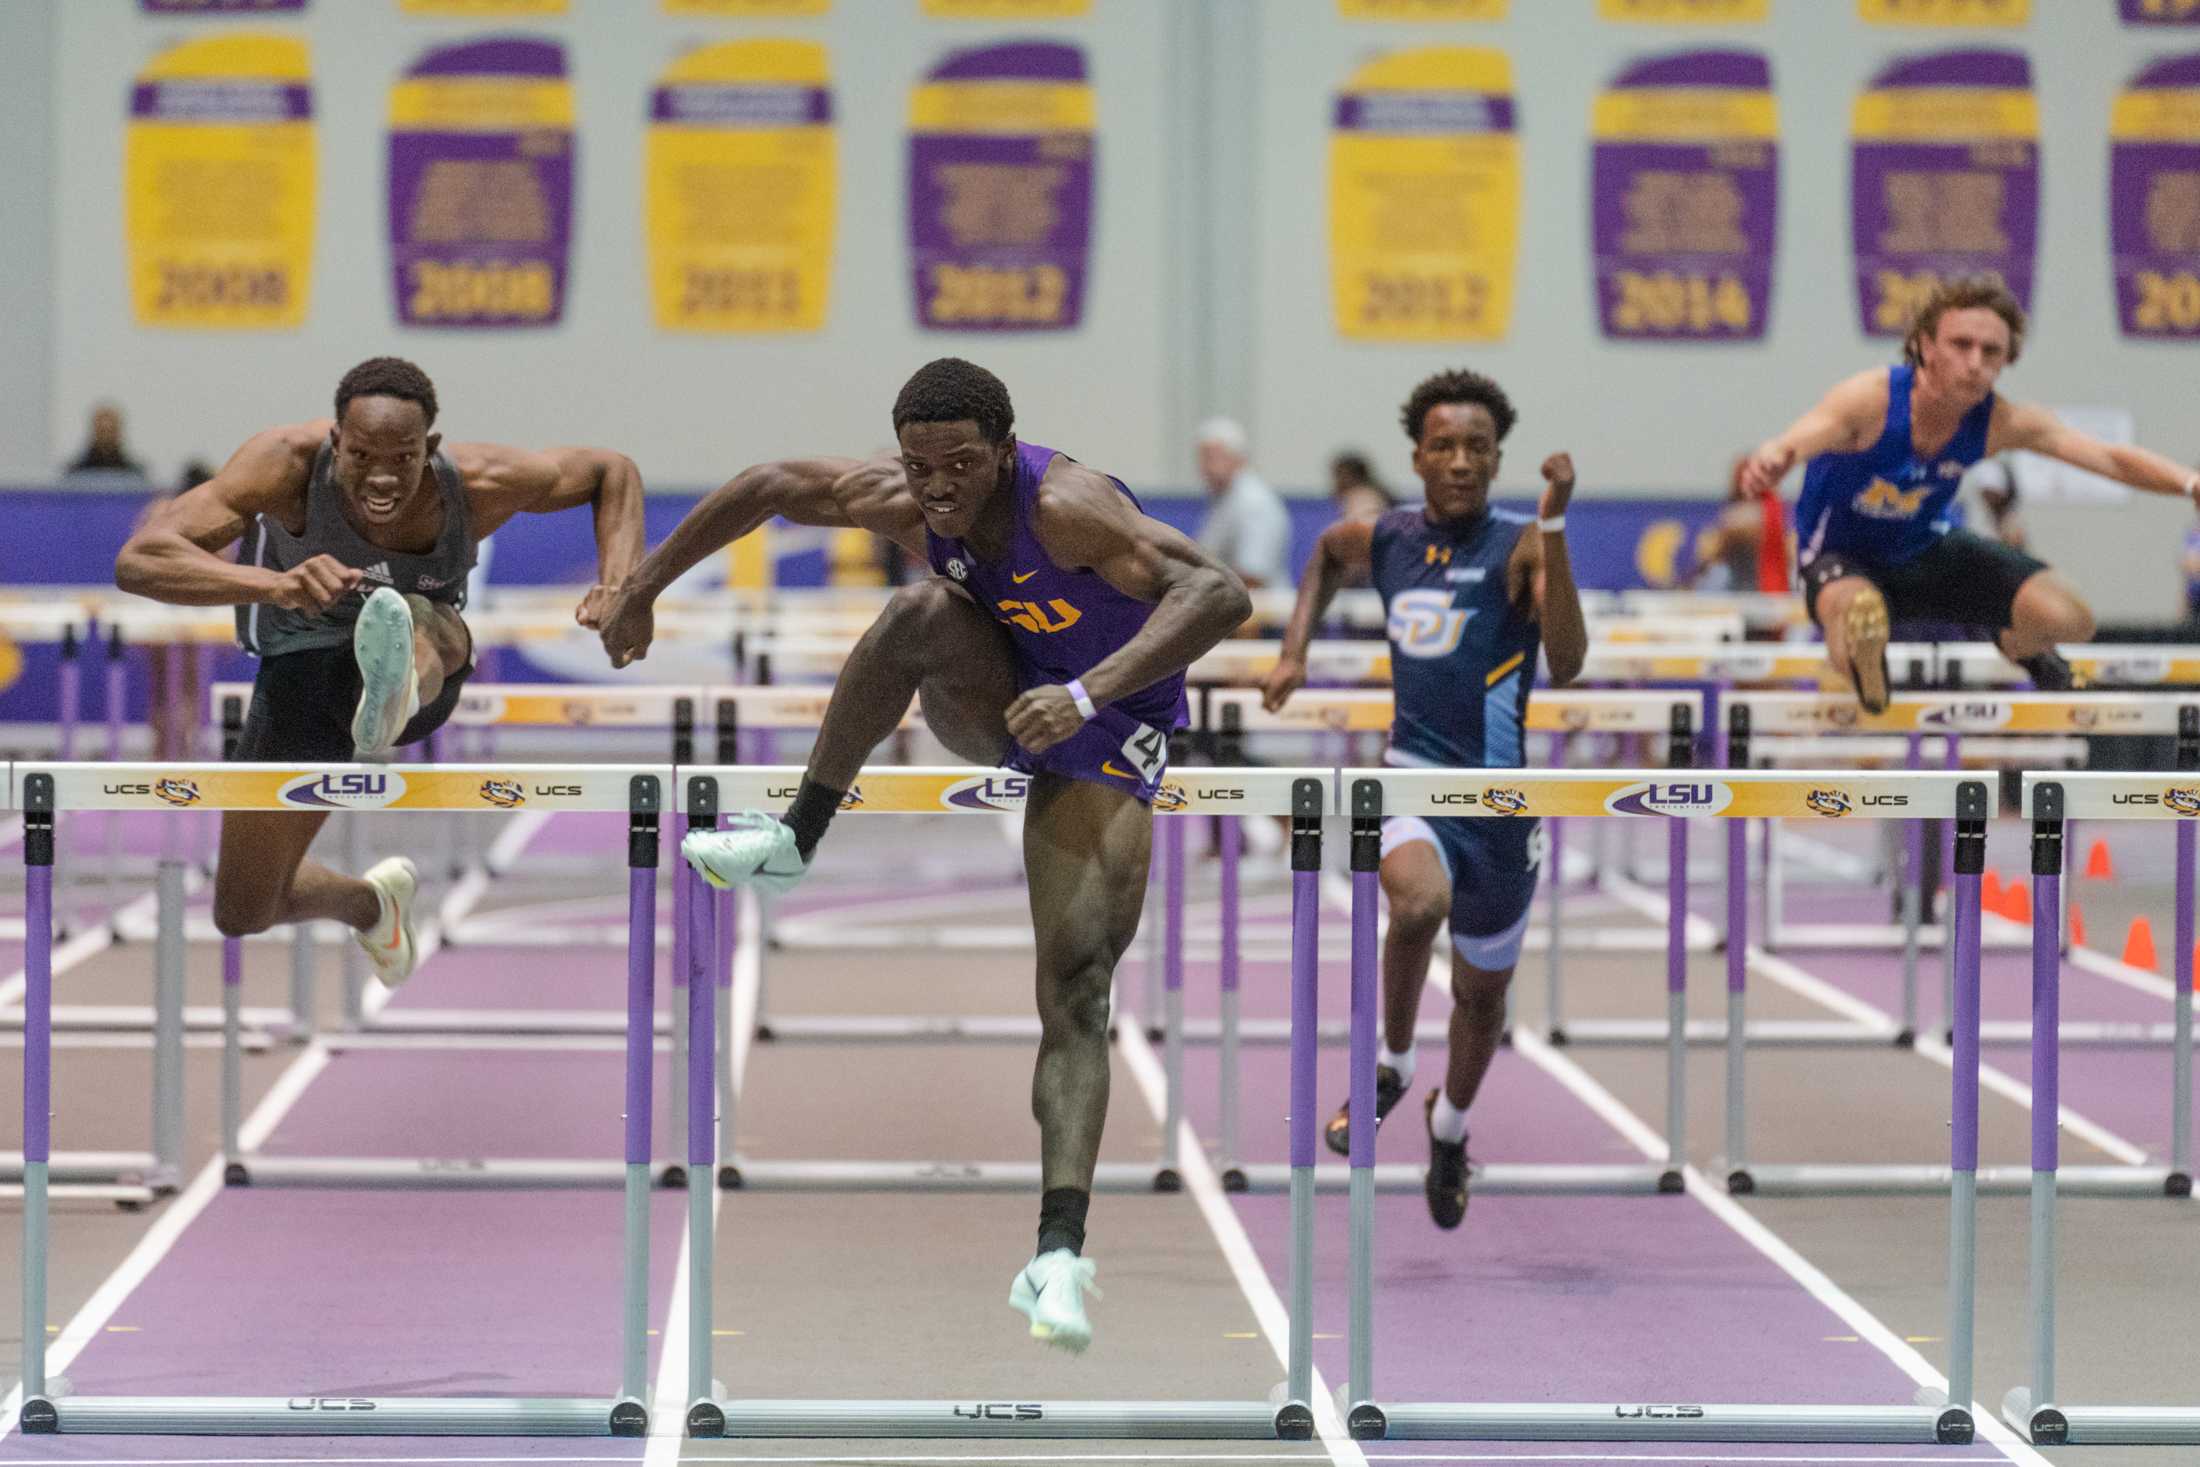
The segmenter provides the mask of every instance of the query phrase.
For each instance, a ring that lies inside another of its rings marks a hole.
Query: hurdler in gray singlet
[[[453,464],[438,452],[429,463],[443,503],[443,525],[433,549],[420,555],[393,551],[371,544],[354,530],[342,511],[343,490],[332,477],[332,448],[324,443],[316,454],[307,490],[307,515],[303,535],[294,535],[274,517],[262,514],[245,542],[246,562],[282,573],[324,553],[363,573],[362,586],[313,616],[264,603],[237,607],[238,641],[261,658],[351,644],[354,623],[367,595],[381,585],[455,608],[464,607],[468,575],[475,562],[476,548],[463,488]]]

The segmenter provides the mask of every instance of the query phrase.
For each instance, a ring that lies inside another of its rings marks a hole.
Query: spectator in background
[[[1396,506],[1397,502],[1390,490],[1375,477],[1369,460],[1362,453],[1347,450],[1334,455],[1329,464],[1333,505],[1340,520],[1375,520]]]
[[[1777,594],[1790,589],[1784,508],[1776,491],[1760,499],[1744,486],[1742,472],[1749,458],[1743,454],[1730,465],[1728,496],[1712,526],[1697,540],[1697,561],[1682,583],[1692,590],[1736,593],[1758,591]]]
[[[145,478],[143,466],[128,454],[123,440],[123,416],[118,406],[104,402],[95,406],[91,415],[88,440],[83,452],[65,469],[66,473],[105,472],[120,473]]]
[[[1198,467],[1212,502],[1197,537],[1199,545],[1239,576],[1249,588],[1273,587],[1290,588],[1293,583],[1287,563],[1291,538],[1290,516],[1282,498],[1250,467],[1245,430],[1233,420],[1214,417],[1200,427],[1197,443]]]

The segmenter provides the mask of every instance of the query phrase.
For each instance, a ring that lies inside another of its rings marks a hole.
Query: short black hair
[[[906,424],[972,421],[986,441],[997,445],[1009,438],[1015,421],[1007,387],[995,374],[966,360],[952,357],[937,359],[924,365],[903,386],[893,406],[892,422],[897,433]]]
[[[1425,379],[1415,387],[1401,411],[1401,422],[1408,437],[1418,448],[1427,415],[1433,407],[1443,404],[1480,404],[1490,413],[1500,444],[1507,437],[1515,423],[1517,415],[1506,393],[1492,378],[1470,370],[1460,369],[1440,372]]]
[[[349,370],[339,382],[334,399],[335,417],[340,424],[350,402],[359,397],[384,396],[413,402],[423,410],[427,427],[432,428],[439,411],[435,388],[425,372],[409,360],[386,356],[367,359]]]

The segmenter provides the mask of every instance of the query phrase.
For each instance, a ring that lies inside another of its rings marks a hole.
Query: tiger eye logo
[[[2164,795],[2164,804],[2178,815],[2186,817],[2200,817],[2200,789],[2186,788],[2169,788]]]
[[[164,802],[172,806],[186,807],[197,803],[201,797],[201,791],[193,780],[179,778],[163,778],[154,784],[153,793]]]
[[[1843,791],[1824,789],[1811,789],[1806,796],[1806,804],[1816,814],[1830,818],[1837,818],[1848,814],[1852,807],[1848,795]]]
[[[1522,791],[1510,788],[1492,788],[1484,792],[1483,802],[1486,807],[1501,815],[1515,815],[1525,812],[1528,807],[1528,801]]]
[[[524,787],[516,780],[487,779],[480,787],[479,796],[487,803],[500,809],[513,809],[525,802]]]
[[[1175,813],[1187,808],[1189,801],[1182,788],[1172,782],[1165,782],[1156,788],[1151,806],[1157,813]]]

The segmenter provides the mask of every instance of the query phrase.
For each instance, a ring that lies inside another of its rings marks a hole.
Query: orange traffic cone
[[[2012,881],[2005,889],[2003,906],[2000,914],[2011,922],[2029,926],[2034,919],[2028,884],[2021,879]]]
[[[2132,922],[2122,956],[2122,961],[2128,965],[2150,971],[2157,971],[2158,958],[2149,920],[2144,916],[2138,916]]]
[[[2086,941],[2086,929],[2081,907],[2075,901],[2069,905],[2069,939],[2072,947],[2082,947]]]
[[[2105,880],[2114,879],[2113,866],[2108,846],[2104,838],[2095,838],[2090,847],[2084,872],[2085,878]]]
[[[1983,874],[1981,885],[1981,908],[1988,912],[2000,914],[2005,898],[2005,889],[2000,873],[1990,868]]]

